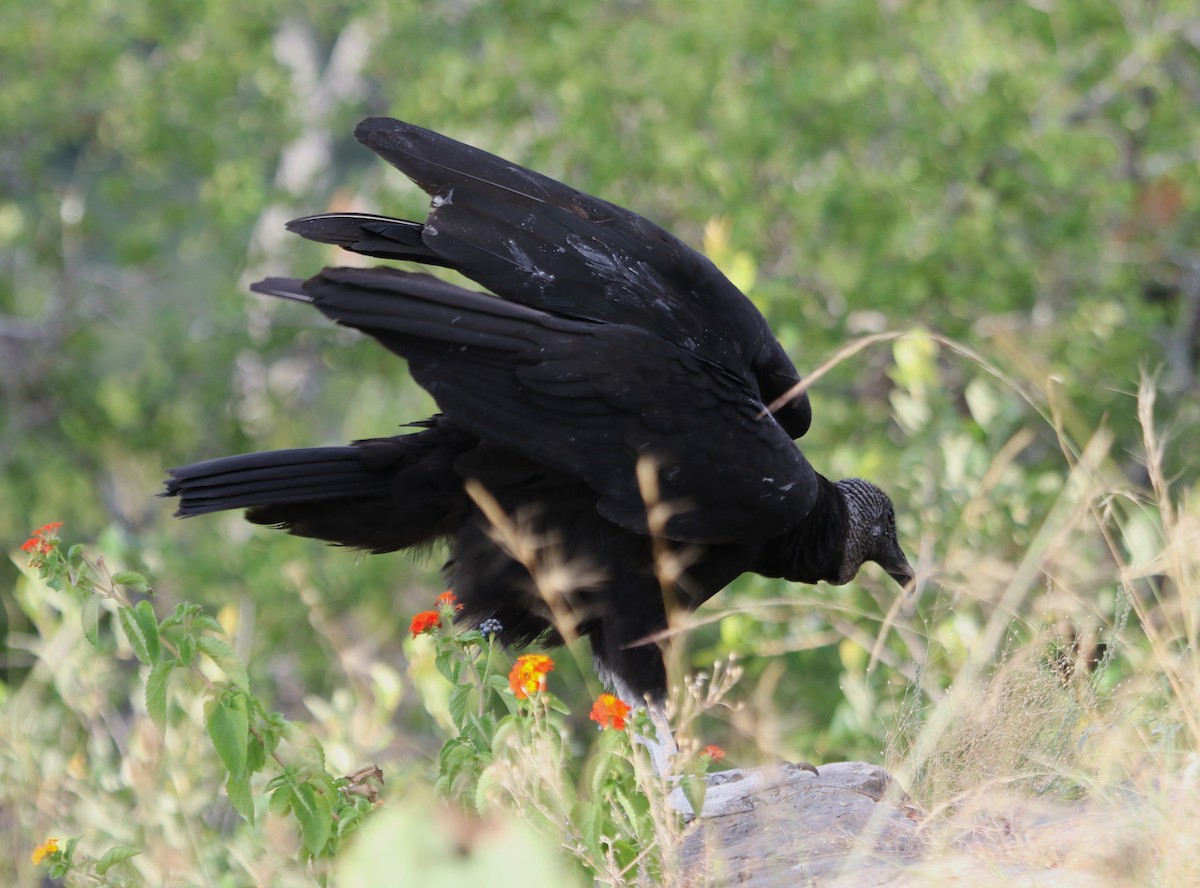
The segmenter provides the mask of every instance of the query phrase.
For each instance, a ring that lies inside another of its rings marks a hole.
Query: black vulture
[[[362,254],[454,269],[489,290],[486,294],[395,267],[326,268],[310,279],[267,278],[252,290],[308,303],[337,323],[363,331],[406,360],[413,376],[433,397],[441,411],[406,434],[325,447],[231,456],[170,470],[165,494],[179,497],[179,517],[244,507],[249,521],[377,554],[447,540],[446,580],[463,606],[458,619],[470,627],[495,619],[506,645],[557,644],[575,634],[589,637],[600,676],[629,702],[662,703],[668,688],[660,642],[672,607],[695,609],[745,571],[807,583],[846,583],[870,560],[903,585],[914,575],[897,541],[892,502],[878,487],[857,478],[831,482],[814,470],[794,441],[810,428],[810,400],[802,393],[771,413],[765,408],[801,379],[758,310],[708,259],[643,217],[443,135],[390,118],[366,118],[355,136],[432,196],[424,223],[359,213],[333,213],[294,220],[287,227],[300,235]],[[496,531],[497,516],[521,529],[524,545]]]

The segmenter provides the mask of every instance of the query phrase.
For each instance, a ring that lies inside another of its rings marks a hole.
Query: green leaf
[[[553,694],[545,693],[544,696],[546,705],[549,709],[566,715],[570,715],[570,708],[562,701]]]
[[[264,767],[266,760],[266,751],[264,747],[263,741],[253,734],[251,734],[248,741],[247,752],[247,760],[246,767],[247,773],[255,773],[259,771]]]
[[[477,814],[484,814],[492,807],[491,798],[494,794],[502,796],[502,779],[497,769],[487,768],[480,773],[474,789],[473,802]]]
[[[449,712],[453,723],[461,729],[464,717],[473,687],[465,684],[455,686],[450,694],[448,704]]]
[[[169,676],[176,664],[173,660],[160,660],[153,665],[147,678],[145,693],[145,698],[147,713],[160,731],[165,731],[166,725],[167,699],[167,689]]]
[[[291,807],[300,825],[305,845],[311,855],[317,855],[325,846],[332,832],[332,811],[330,803],[326,796],[315,791],[310,783],[302,783],[296,789],[293,795]]]
[[[603,859],[604,853],[601,843],[601,837],[603,826],[603,820],[600,802],[598,798],[578,801],[573,807],[571,821],[572,826],[579,831],[580,836],[590,852],[595,859]]]
[[[325,769],[325,759],[323,747],[314,733],[305,726],[289,722],[285,732],[285,736],[289,744],[289,758],[299,767],[310,773],[323,773]]]
[[[242,776],[245,772],[249,731],[249,724],[246,701],[242,693],[230,690],[218,697],[209,698],[204,705],[206,725],[214,747],[231,776]]]
[[[123,586],[139,593],[145,593],[149,591],[149,583],[143,575],[134,571],[125,570],[116,572],[112,576],[113,583]]]
[[[602,748],[587,762],[585,774],[585,782],[594,798],[600,797],[603,785],[607,782],[614,759],[613,754]]]
[[[195,639],[191,635],[183,637],[180,641],[178,646],[179,652],[179,658],[182,665],[190,667],[194,659],[196,647]]]
[[[249,823],[254,824],[254,806],[248,774],[235,775],[231,773],[226,783],[226,791],[232,805]]]
[[[439,756],[439,771],[452,777],[466,763],[477,758],[476,750],[470,743],[459,738],[455,738],[448,741],[443,747]]]
[[[120,845],[116,845],[103,854],[95,864],[95,874],[102,876],[112,867],[143,853],[141,849]]]
[[[118,620],[126,637],[139,661],[147,665],[153,665],[157,662],[160,651],[160,644],[157,619],[149,602],[144,600],[133,607],[122,607],[118,609]]]
[[[284,782],[272,792],[269,802],[269,810],[271,815],[277,817],[283,817],[291,810],[294,798],[294,790],[290,783]]]
[[[211,658],[226,674],[233,683],[242,689],[249,690],[249,680],[246,668],[231,646],[222,639],[211,635],[203,634],[196,637],[196,643],[199,650]]]
[[[191,623],[193,629],[201,629],[220,634],[224,634],[225,630],[215,618],[203,612],[199,612],[192,616]]]
[[[85,599],[81,612],[81,620],[83,632],[89,643],[98,650],[100,649],[99,634],[98,629],[101,601],[98,596],[91,595]]]
[[[707,789],[707,785],[703,777],[695,775],[684,775],[681,780],[681,784],[684,794],[697,817],[703,809],[703,804]]]
[[[438,672],[450,683],[457,685],[462,667],[462,662],[456,657],[451,649],[445,648],[440,648],[435,655],[435,666]]]

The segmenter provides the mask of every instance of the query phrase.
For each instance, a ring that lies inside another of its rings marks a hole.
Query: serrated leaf
[[[290,745],[291,752],[289,758],[293,760],[299,768],[312,773],[320,773],[325,771],[325,759],[323,747],[314,733],[306,727],[290,723],[286,726],[285,735]]]
[[[286,782],[277,787],[270,795],[269,806],[270,815],[277,817],[283,817],[291,810],[294,794],[292,785]]]
[[[191,636],[185,636],[180,641],[178,646],[180,662],[185,666],[190,666],[194,660],[196,645],[194,638]]]
[[[440,674],[448,681],[453,684],[457,684],[461,667],[460,661],[452,655],[452,651],[447,648],[440,648],[435,655],[435,667]]]
[[[360,806],[340,809],[336,824],[336,833],[339,838],[344,838],[358,829],[367,811]]]
[[[266,752],[263,742],[256,735],[252,734],[248,738],[246,770],[248,774],[256,773],[262,769],[266,761]]]
[[[157,661],[161,650],[157,620],[148,601],[143,600],[133,607],[122,607],[118,609],[118,621],[136,657],[144,664],[153,666]]]
[[[481,772],[477,781],[472,799],[476,812],[481,815],[486,813],[492,806],[490,797],[495,790],[503,787],[503,780],[497,770],[492,768],[487,768]]]
[[[459,685],[454,687],[449,696],[448,707],[452,721],[457,727],[462,725],[464,716],[473,688],[469,685]]]
[[[90,644],[99,651],[100,647],[98,628],[101,602],[99,597],[90,594],[84,601],[81,612],[81,620],[83,633]]]
[[[630,823],[636,823],[638,815],[637,809],[630,797],[620,786],[614,786],[612,793],[612,799],[616,807],[620,809]],[[697,806],[694,810],[701,810]]]
[[[509,682],[506,676],[496,673],[492,673],[488,678],[486,685],[494,690],[507,694],[509,690]]]
[[[300,825],[305,845],[311,855],[316,855],[324,848],[332,831],[332,809],[327,796],[316,792],[309,783],[302,783],[294,790],[291,808]]]
[[[218,697],[209,698],[204,705],[206,726],[214,747],[231,776],[242,776],[245,772],[249,731],[249,723],[245,697],[239,692],[227,692]]]
[[[254,812],[253,799],[248,774],[236,775],[231,774],[226,783],[226,791],[231,804],[249,823],[254,824]]]
[[[145,593],[149,591],[149,584],[146,578],[141,574],[134,571],[125,570],[116,572],[112,576],[113,583],[123,586],[139,593]]]
[[[587,784],[593,798],[600,798],[601,790],[608,778],[613,758],[612,753],[602,750],[594,755],[587,765]]]
[[[520,735],[523,727],[520,716],[510,716],[501,719],[492,734],[491,749],[493,756],[497,756],[506,746],[515,745],[521,745]]]
[[[210,615],[202,612],[192,615],[192,627],[196,629],[201,629],[221,634],[225,631],[220,622]]]
[[[69,548],[67,554],[67,561],[73,567],[78,567],[82,562],[86,551],[83,543],[76,543]]]
[[[213,635],[202,634],[196,637],[196,644],[199,650],[208,656],[222,669],[233,683],[242,689],[249,690],[249,680],[246,668],[231,646],[223,640]]]
[[[458,739],[454,739],[447,742],[443,747],[439,756],[439,770],[446,775],[458,770],[464,762],[475,757],[475,751],[469,743]]]
[[[153,665],[147,678],[145,693],[145,698],[147,713],[161,732],[166,730],[167,695],[168,679],[175,665],[173,660],[160,660]]]
[[[112,847],[99,858],[95,865],[95,872],[102,877],[111,867],[143,853],[140,849],[127,846],[119,845]]]
[[[604,850],[601,845],[601,836],[603,824],[603,819],[598,798],[585,801],[577,802],[572,811],[571,823],[573,827],[579,831],[580,836],[593,857],[598,860],[604,858]]]

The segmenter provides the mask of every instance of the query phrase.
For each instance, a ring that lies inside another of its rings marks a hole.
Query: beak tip
[[[907,588],[911,586],[916,576],[915,571],[905,558],[900,564],[890,566],[885,569],[889,576],[899,584],[903,588]]]

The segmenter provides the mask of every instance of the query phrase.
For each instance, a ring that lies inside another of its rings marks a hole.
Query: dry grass
[[[1103,428],[1076,446],[1052,384],[1011,388],[1032,404],[1059,444],[1065,466],[1052,501],[1014,558],[1011,547],[978,545],[991,532],[990,506],[1036,436],[1020,428],[979,476],[974,498],[960,504],[943,539],[921,539],[920,588],[929,606],[881,602],[880,630],[871,636],[858,616],[801,594],[766,606],[821,608],[826,626],[794,644],[847,644],[866,653],[859,678],[847,667],[847,694],[858,693],[891,724],[885,764],[923,809],[928,858],[905,872],[908,885],[970,879],[974,884],[1200,885],[1200,668],[1195,654],[1200,625],[1200,504],[1164,477],[1164,445],[1154,423],[1154,383],[1146,381],[1137,396],[1148,491],[1124,480]],[[0,703],[0,814],[4,820],[0,875],[7,884],[34,885],[28,849],[46,835],[81,832],[93,842],[122,841],[147,849],[134,868],[149,885],[185,877],[199,884],[303,884],[311,877],[295,860],[296,838],[269,817],[256,832],[234,830],[230,812],[212,793],[213,756],[193,739],[203,733],[198,696],[181,691],[179,718],[165,740],[152,729],[138,700],[114,702],[112,689],[129,686],[132,666],[124,656],[101,656],[81,641],[75,604],[29,581],[19,591],[26,611],[37,616],[37,634],[20,640],[37,664],[24,684]],[[568,829],[575,784],[563,766],[564,756],[579,754],[551,731],[529,745],[505,740],[484,787],[500,814],[542,823],[551,837],[548,853],[573,861],[587,857]],[[332,756],[361,764],[396,746],[389,723],[395,708],[370,689],[377,665],[346,649],[350,693],[312,711]],[[741,756],[773,758],[786,746],[768,702],[779,672],[768,671],[755,698],[736,711],[738,668],[723,663],[708,680],[681,688],[674,705],[685,751],[696,746],[693,727],[702,713],[727,720],[761,743]],[[674,865],[684,830],[665,805],[665,789],[638,757],[638,780],[649,797],[653,832],[637,859],[670,885],[688,882]],[[577,566],[560,564],[549,549],[522,537],[518,521],[493,514],[500,542],[528,565],[556,614]],[[632,884],[634,870],[614,860],[585,859],[602,883]],[[868,668],[891,668],[905,686],[890,700],[870,688]],[[711,613],[671,623],[677,635],[718,614]],[[972,362],[995,379],[1012,381],[974,356]],[[669,580],[679,566],[665,563],[662,576]],[[1088,663],[1095,641],[1106,645]],[[329,637],[336,651],[350,645]]]

